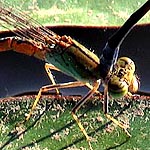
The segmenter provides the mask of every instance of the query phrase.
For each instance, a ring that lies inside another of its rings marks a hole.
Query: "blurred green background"
[[[19,8],[26,13],[30,15],[41,23],[45,25],[60,25],[67,24],[80,25],[92,25],[105,26],[122,25],[128,17],[144,3],[147,1],[145,0],[138,0],[134,1],[128,0],[44,0],[46,1],[40,0],[7,0],[9,3],[14,5]],[[145,22],[149,22],[149,18],[150,14],[149,13],[139,22],[141,23]]]

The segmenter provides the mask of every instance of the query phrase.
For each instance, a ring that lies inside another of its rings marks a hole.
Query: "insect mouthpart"
[[[108,83],[108,90],[109,96],[113,97],[114,98],[120,98],[124,96],[128,93],[128,87],[129,87],[127,83],[123,80],[122,80],[118,77],[115,75],[112,77],[111,78]]]

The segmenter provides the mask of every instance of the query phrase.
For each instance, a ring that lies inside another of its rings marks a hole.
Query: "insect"
[[[15,34],[19,37],[11,37],[0,39],[0,51],[6,51],[11,50],[31,56],[33,56],[46,62],[45,67],[52,83],[52,85],[48,85],[41,87],[34,103],[27,117],[24,121],[25,122],[29,119],[39,100],[41,96],[42,92],[46,91],[55,90],[59,94],[59,89],[64,88],[68,88],[82,86],[86,86],[90,89],[88,93],[82,98],[72,110],[72,116],[76,121],[80,129],[83,133],[88,141],[89,147],[92,150],[91,140],[76,114],[80,108],[92,95],[98,91],[100,84],[104,84],[104,102],[103,107],[104,113],[108,119],[112,121],[126,132],[129,137],[130,135],[127,129],[128,127],[116,120],[113,116],[109,115],[108,105],[109,97],[122,97],[130,93],[133,93],[137,91],[139,87],[139,83],[138,79],[135,74],[135,64],[130,58],[126,57],[122,57],[118,59],[119,48],[122,42],[134,25],[149,11],[150,7],[150,0],[148,0],[145,4],[130,16],[130,17],[117,32],[108,39],[108,41],[103,49],[101,56],[99,57],[79,43],[75,40],[68,36],[60,36],[48,29],[43,26],[28,16],[24,14],[19,10],[11,7],[7,4],[3,2],[0,3],[0,20],[3,21],[0,25],[9,28],[4,25],[6,24],[16,28]],[[51,73],[51,70],[56,70],[71,76],[75,78],[78,81],[58,84],[57,85]]]

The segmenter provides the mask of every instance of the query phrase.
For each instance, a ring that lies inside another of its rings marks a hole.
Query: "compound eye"
[[[116,98],[120,98],[124,96],[128,93],[128,86],[126,82],[125,81],[121,81],[118,77],[113,77],[113,79],[112,77],[108,83],[108,92],[111,97]]]

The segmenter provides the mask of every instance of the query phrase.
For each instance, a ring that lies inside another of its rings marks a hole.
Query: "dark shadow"
[[[54,135],[59,132],[60,132],[68,127],[72,126],[75,122],[74,120],[72,121],[66,125],[59,129],[50,134],[47,135],[33,142],[23,146],[17,149],[18,150],[20,150],[24,148],[34,146],[35,143],[39,143],[47,139],[48,138],[52,137]],[[84,139],[83,137],[82,141]],[[79,142],[79,141],[78,140],[78,142]]]
[[[46,140],[46,139],[51,137],[57,133],[61,132],[63,130],[71,126],[77,122],[75,120],[71,120],[70,123],[69,123],[57,130],[53,132],[52,133],[45,136],[33,142],[19,148],[16,150],[20,150],[24,148],[33,146],[35,143],[39,143],[45,140]],[[84,113],[78,118],[81,119],[83,117]],[[88,109],[85,113],[89,111]],[[81,140],[84,140],[84,136],[83,139]]]
[[[100,127],[96,129],[92,132],[88,133],[89,136],[93,136],[96,132],[101,131],[106,128],[106,126],[110,125],[112,122],[113,121],[110,121]],[[64,147],[63,147],[60,149],[58,150],[62,150],[67,149],[67,148],[72,146],[82,141],[83,140],[85,140],[85,137],[81,137],[83,138],[78,139],[72,143]],[[126,140],[118,144],[119,145],[111,146],[112,147],[105,149],[107,150],[116,148],[126,143],[129,139],[128,137]],[[115,118],[119,117],[121,114],[131,106],[132,102],[131,102],[127,105],[129,106],[124,107],[117,116],[113,117]]]
[[[36,142],[37,144],[47,139],[48,138],[52,137],[53,135],[59,132],[60,132],[65,129],[71,126],[75,123],[76,123],[73,119],[71,122],[59,129],[50,134],[47,135],[35,141],[21,147],[16,150],[20,150],[24,148],[33,146]],[[100,131],[106,128],[106,126],[110,125],[112,122],[113,121],[110,121],[105,124],[96,129],[92,132],[88,133],[89,136],[93,136],[95,133],[96,132]],[[67,148],[72,146],[86,139],[85,138],[84,136],[76,140],[68,145],[61,148],[58,150],[62,150],[67,149]],[[132,102],[130,102],[127,106],[122,109],[118,115],[113,118],[115,118],[119,117],[121,114],[131,106]],[[113,149],[120,146],[124,144],[129,140],[127,138],[126,140],[119,144],[111,147],[107,149]],[[79,118],[79,119],[83,117],[84,114],[82,114]],[[89,111],[89,109],[85,112],[85,113]]]
[[[5,142],[0,148],[0,150],[4,149],[7,145],[16,140],[22,135],[26,133],[28,131],[33,127],[34,127],[34,126],[40,119],[45,113],[46,112],[48,108],[46,106],[45,109],[36,119],[28,128],[27,126],[27,129],[18,134],[16,133],[8,133],[7,137],[8,136],[11,136],[8,141]]]
[[[112,146],[106,149],[107,150],[116,149],[116,148],[121,146],[129,141],[130,137],[127,137],[126,140],[119,144],[114,146]]]

